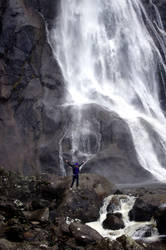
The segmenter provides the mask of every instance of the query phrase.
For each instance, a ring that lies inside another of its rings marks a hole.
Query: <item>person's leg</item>
[[[76,184],[78,188],[79,184],[79,176],[78,174],[76,178],[77,182]]]
[[[73,174],[71,187],[72,188],[75,180],[75,176]]]

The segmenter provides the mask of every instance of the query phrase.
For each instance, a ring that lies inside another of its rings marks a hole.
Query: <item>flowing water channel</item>
[[[114,240],[124,234],[131,237],[136,240],[137,239],[141,239],[145,241],[155,241],[158,239],[159,235],[157,230],[155,221],[152,218],[151,221],[145,222],[140,222],[130,221],[129,218],[128,214],[129,212],[133,207],[136,198],[132,196],[122,195],[111,195],[106,198],[105,199],[102,207],[100,210],[100,216],[98,220],[94,222],[87,223],[87,226],[88,225],[100,233],[103,237],[107,237],[111,239],[112,240]],[[103,221],[106,219],[107,211],[107,207],[112,199],[113,198],[117,198],[120,202],[120,206],[113,211],[115,213],[120,213],[122,214],[122,218],[125,226],[123,229],[115,230],[104,229],[102,223],[103,225]],[[147,231],[149,235],[149,237],[145,237],[146,233]]]
[[[149,19],[142,5],[140,0],[61,0],[60,12],[59,16],[56,20],[56,27],[51,31],[50,36],[51,43],[63,74],[70,97],[66,96],[66,100],[72,99],[71,104],[78,106],[80,110],[80,118],[81,116],[81,106],[90,103],[95,103],[106,108],[111,112],[116,112],[129,126],[139,161],[142,167],[147,170],[158,180],[162,182],[166,182],[166,168],[165,164],[166,154],[166,120],[161,108],[159,98],[159,78],[157,73],[159,64],[166,68],[160,53],[146,27],[144,19],[153,30],[154,28],[152,23]],[[87,129],[82,123],[80,127],[79,120],[77,129],[74,127],[72,135],[72,147],[79,149],[79,142],[78,138],[82,131]],[[165,45],[161,37],[156,32],[156,36],[163,50],[163,54],[166,52]],[[156,9],[157,23],[159,29],[163,28],[160,16]],[[88,124],[88,128],[93,130],[91,124]],[[152,138],[155,134],[155,140]]]

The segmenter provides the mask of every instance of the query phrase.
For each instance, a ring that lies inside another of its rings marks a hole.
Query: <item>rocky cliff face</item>
[[[0,150],[0,164],[14,170],[19,170],[25,174],[29,174],[30,172],[45,171],[45,169],[41,169],[40,159],[42,154],[43,146],[50,136],[50,123],[47,128],[47,122],[44,101],[46,96],[53,96],[55,103],[59,103],[64,93],[63,79],[59,67],[54,58],[49,44],[47,40],[46,25],[44,16],[50,19],[55,15],[48,11],[55,10],[45,1],[22,1],[17,0],[5,1],[0,3],[0,68],[0,139],[1,143]],[[48,160],[53,163],[58,172],[58,148],[54,147],[54,155],[55,159],[48,155],[43,161]]]
[[[62,106],[66,92],[64,81],[60,68],[55,59],[50,45],[47,38],[47,29],[51,29],[58,12],[58,6],[60,1],[44,0],[1,0],[0,5],[0,165],[6,168],[19,171],[26,175],[42,172],[61,174],[59,150],[63,151],[62,157],[70,158],[71,154],[70,141],[64,135],[66,128],[70,128],[72,123],[71,115],[74,110]],[[140,181],[139,177],[152,178],[146,171],[142,170],[138,162],[128,127],[116,114],[108,114],[106,110],[99,110],[98,106],[88,107],[84,107],[91,114],[92,120],[96,119],[100,125],[101,141],[101,148],[96,153],[96,157],[91,161],[87,165],[86,171],[103,174],[108,178],[120,182],[124,182],[123,175],[128,176],[125,182],[132,181]],[[163,9],[165,1],[156,1],[162,16],[165,28],[166,22]],[[143,0],[144,3],[152,19],[155,18],[153,13],[152,6],[147,0]],[[92,151],[96,150],[94,145],[95,141],[93,135],[89,135]],[[164,104],[165,94],[160,94]],[[120,169],[123,169],[121,177],[119,175]],[[161,91],[163,86],[161,83]]]
[[[165,54],[163,50],[163,48],[166,44],[166,36],[164,32],[162,32],[166,30],[166,14],[165,16],[166,1],[164,0],[152,0],[154,1],[146,0],[142,0],[143,3],[147,13],[149,17],[149,20],[153,23],[154,27],[153,30],[150,26],[148,22],[145,22],[148,29],[151,34],[156,45],[160,51],[161,54],[165,63],[166,63],[166,59]],[[158,70],[157,74],[159,78],[160,86],[160,99],[161,105],[164,111],[166,110],[166,93],[165,89],[166,75],[162,65],[158,65]],[[160,34],[160,38],[158,38],[158,34]],[[162,43],[162,47],[161,45]]]

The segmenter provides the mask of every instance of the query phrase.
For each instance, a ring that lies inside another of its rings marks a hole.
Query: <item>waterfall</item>
[[[148,22],[153,26],[148,18],[140,0],[61,0],[61,5],[60,14],[56,22],[56,26],[51,32],[51,42],[54,49],[55,55],[61,67],[68,91],[72,100],[71,104],[78,106],[80,111],[83,104],[94,103],[100,105],[110,111],[116,112],[120,117],[126,121],[130,129],[139,161],[142,167],[151,173],[160,181],[166,182],[166,169],[161,156],[166,157],[166,130],[165,128],[166,120],[160,106],[159,93],[159,83],[157,71],[158,64],[165,66],[159,51],[148,31],[144,22],[142,13],[144,13]],[[78,123],[77,129],[73,131],[73,149],[78,147],[77,137],[81,130],[87,130],[84,124]],[[158,16],[158,25],[162,28],[161,20]],[[151,139],[155,133],[156,141]],[[67,96],[65,100],[71,100]],[[80,124],[80,131],[77,130]],[[81,110],[80,115],[79,120],[81,120]],[[92,125],[88,125],[90,130]],[[154,132],[151,134],[149,130]],[[99,146],[97,150],[101,150]],[[157,151],[160,147],[160,152]]]

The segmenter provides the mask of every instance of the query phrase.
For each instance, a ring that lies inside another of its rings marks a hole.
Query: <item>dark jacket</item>
[[[75,165],[77,164],[72,164],[68,162],[67,163],[71,168],[72,166],[73,174],[74,175],[78,175],[79,173],[80,168],[79,170],[80,166],[82,166],[84,162],[80,163],[82,164]]]

